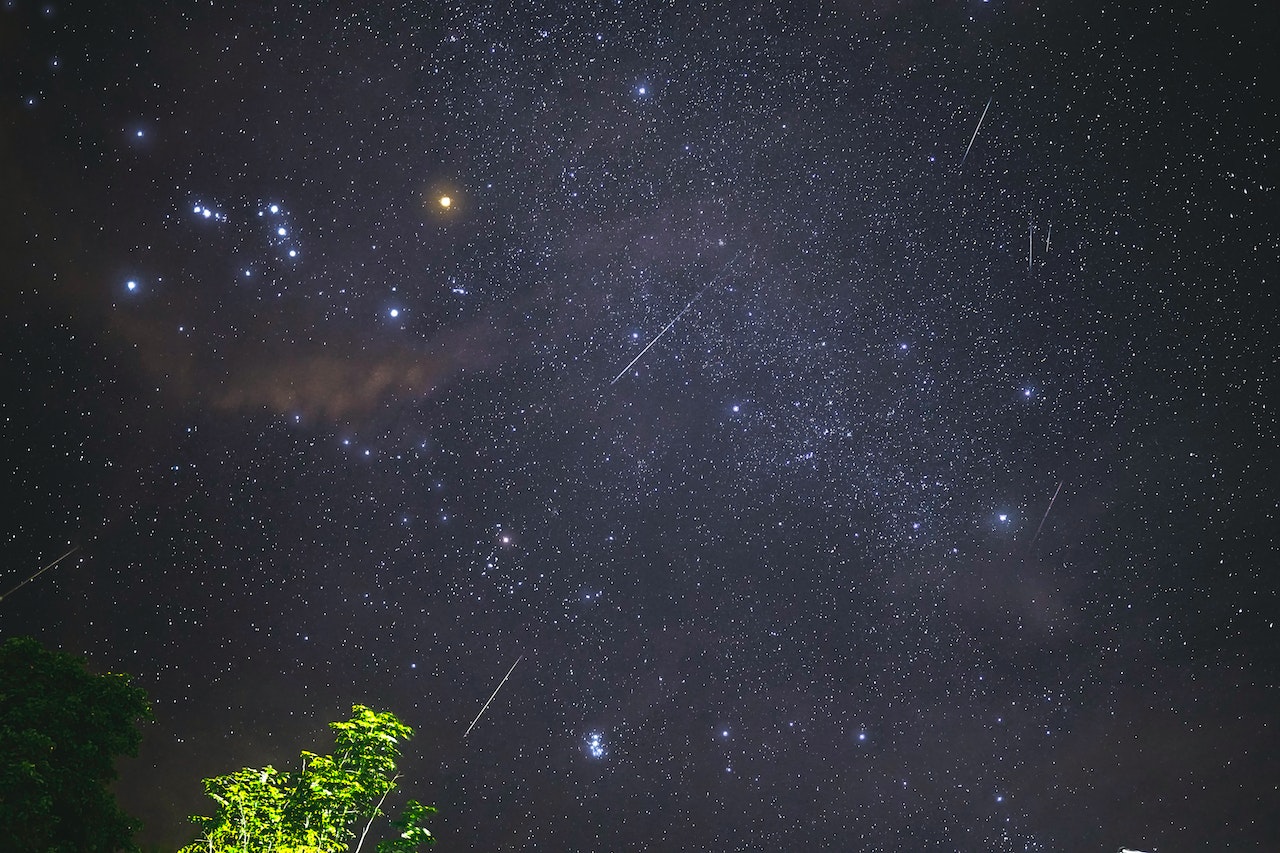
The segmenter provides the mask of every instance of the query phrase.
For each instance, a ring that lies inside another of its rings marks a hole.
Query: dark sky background
[[[47,3],[7,0],[0,15],[0,213],[6,589],[76,544],[77,554],[0,603],[0,629],[89,657],[93,669],[131,672],[155,702],[139,759],[121,762],[120,800],[147,824],[141,841],[176,846],[195,837],[186,815],[209,812],[200,778],[330,749],[326,725],[360,702],[391,710],[414,727],[401,794],[438,805],[439,850],[1254,851],[1280,844],[1276,442],[1277,112],[1275,3],[911,2],[821,3]],[[469,736],[464,731],[516,659],[521,662]]]

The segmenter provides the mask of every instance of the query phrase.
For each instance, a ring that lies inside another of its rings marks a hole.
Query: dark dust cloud
[[[75,544],[81,551],[3,604],[0,626],[134,674],[156,702],[140,758],[124,765],[119,796],[147,824],[141,841],[174,846],[192,839],[202,776],[293,759],[356,701],[388,708],[419,730],[405,760],[405,795],[438,804],[441,850],[797,850],[1271,850],[1277,841],[1276,428],[1277,90],[1265,81],[1278,13],[1267,5],[1048,3],[89,4],[11,0],[0,11],[5,476],[21,506],[6,526],[8,576],[20,579]],[[523,660],[467,739],[463,731],[518,656]]]

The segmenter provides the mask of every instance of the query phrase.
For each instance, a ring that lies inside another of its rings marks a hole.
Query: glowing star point
[[[449,195],[444,195],[439,198],[439,204],[441,208],[446,209],[450,208],[453,204],[453,200]]]

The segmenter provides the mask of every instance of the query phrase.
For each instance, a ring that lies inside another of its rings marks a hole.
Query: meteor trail
[[[662,330],[611,382],[611,386],[615,384],[659,341],[693,305],[714,282],[714,281],[704,286],[690,301]]]
[[[464,738],[466,738],[482,716],[516,667],[523,659],[523,655],[520,655],[485,703],[464,734]]]
[[[1060,481],[1051,499],[1034,536],[1028,545],[1028,549],[1032,546],[1040,534],[1044,524],[1056,498],[1062,487],[1064,482]]]
[[[39,570],[0,596],[0,601],[6,598],[28,583],[36,579],[42,574],[55,566],[80,548],[76,545],[61,556],[49,564]]]
[[[980,118],[966,150],[958,167],[958,169],[962,167],[971,149],[974,142],[993,99],[993,95],[988,101]]]
[[[614,379],[610,382],[610,386],[614,385],[656,344],[681,318],[700,298],[707,290],[717,284],[728,275],[743,252],[739,251],[725,265],[685,306]],[[749,259],[754,261],[755,253],[753,249]]]

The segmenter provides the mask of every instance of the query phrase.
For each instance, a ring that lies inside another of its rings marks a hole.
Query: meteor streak
[[[611,386],[615,384],[664,336],[714,282],[711,282],[704,286],[676,316],[650,342],[611,382]]]
[[[980,118],[966,150],[958,167],[958,169],[962,167],[975,141],[986,114],[993,100],[993,96],[988,101]]]
[[[523,659],[523,655],[520,655],[485,703],[464,734],[464,738],[466,738],[482,716],[521,660]]]
[[[0,601],[11,595],[23,586],[39,577],[43,573],[52,568],[79,549],[79,546],[74,546],[61,556],[49,564],[45,566],[0,596]]]
[[[741,250],[731,259],[724,266],[686,305],[648,344],[610,383],[610,386],[615,385],[690,309],[708,289],[715,285],[728,275],[738,259],[742,254]],[[753,249],[750,258],[754,259],[755,254]]]
[[[1062,487],[1064,482],[1060,481],[1051,499],[1034,536],[1028,545],[1028,549],[1032,546],[1040,534],[1044,524],[1056,498]]]

